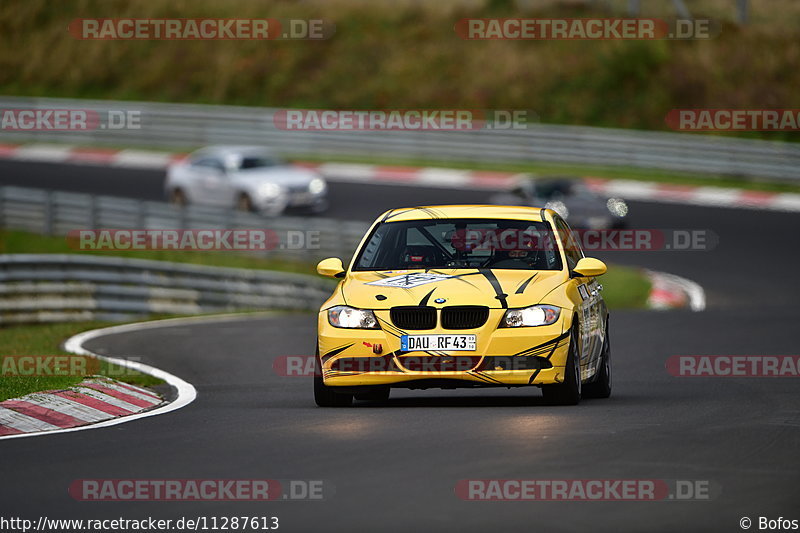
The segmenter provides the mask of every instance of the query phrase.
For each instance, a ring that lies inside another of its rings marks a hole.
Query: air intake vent
[[[426,330],[436,328],[436,309],[433,307],[421,306],[401,306],[391,308],[390,313],[390,317],[393,324],[399,328],[406,330]]]
[[[486,322],[489,315],[489,308],[484,306],[449,306],[442,309],[442,327],[445,329],[472,329],[482,327]]]

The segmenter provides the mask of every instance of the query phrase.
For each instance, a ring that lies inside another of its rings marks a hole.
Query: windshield
[[[446,220],[421,220],[383,223],[377,226],[363,247],[355,263],[354,271],[446,268],[454,269],[479,268],[537,270],[558,270],[562,268],[558,248],[549,224],[542,222],[490,219],[450,219]]]
[[[241,158],[239,166],[241,170],[276,166],[282,164],[282,161],[276,157],[265,155],[248,155]]]

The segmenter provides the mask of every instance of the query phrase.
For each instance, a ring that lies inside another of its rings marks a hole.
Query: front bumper
[[[377,330],[335,328],[329,324],[326,311],[319,313],[318,322],[320,360],[325,386],[352,387],[375,385],[386,385],[415,388],[437,382],[468,386],[512,386],[552,384],[563,382],[565,375],[564,369],[569,348],[569,325],[563,313],[557,322],[548,326],[513,328],[497,328],[506,310],[493,308],[486,323],[480,328],[465,330],[438,329],[419,331],[399,331],[389,325]],[[404,334],[476,334],[478,348],[473,352],[400,352],[400,336]],[[389,311],[374,311],[382,325],[389,321]]]

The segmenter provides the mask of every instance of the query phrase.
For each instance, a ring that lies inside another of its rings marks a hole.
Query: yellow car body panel
[[[603,340],[599,327],[605,324],[605,317],[591,318],[606,308],[590,298],[588,287],[594,278],[571,277],[566,267],[561,270],[485,269],[424,269],[353,271],[353,265],[361,249],[378,224],[399,221],[434,219],[509,219],[553,223],[555,213],[549,210],[525,207],[457,205],[392,210],[380,216],[366,234],[332,296],[322,305],[318,317],[318,349],[324,385],[332,387],[356,387],[374,385],[405,386],[423,380],[453,380],[471,384],[491,386],[545,385],[563,382],[574,318],[581,322],[578,334],[581,371],[584,379],[590,379],[596,370],[596,354],[591,351]],[[442,309],[449,306],[484,306],[489,308],[488,318],[481,327],[470,329],[443,329],[439,317],[435,329],[413,330],[399,328],[393,324],[390,311],[392,307],[421,305]],[[401,335],[454,334],[476,336],[476,348],[473,352],[455,351],[401,351]],[[523,308],[539,304],[560,307],[559,317],[554,324],[532,327],[498,327],[508,309]],[[327,315],[330,308],[341,305],[373,311],[381,329],[349,329],[332,326]],[[382,280],[414,274],[436,275],[436,280],[409,287],[384,286]],[[544,368],[520,368],[514,363],[533,359]],[[459,365],[462,357],[474,357],[475,366]],[[562,243],[558,241],[563,265],[567,265]],[[425,366],[433,359],[442,364]],[[494,364],[495,358],[501,358],[501,366]]]

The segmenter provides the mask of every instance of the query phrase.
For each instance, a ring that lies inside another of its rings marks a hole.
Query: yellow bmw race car
[[[575,405],[584,397],[608,397],[611,392],[611,372],[608,313],[595,277],[604,274],[607,266],[597,259],[586,258],[566,222],[551,209],[481,205],[456,205],[391,209],[376,220],[362,240],[348,268],[336,257],[319,262],[317,273],[340,280],[335,292],[321,307],[318,318],[317,374],[313,385],[316,405],[327,407],[352,405],[353,398],[376,401],[387,401],[391,387],[416,389],[434,388],[539,386],[549,403]]]

